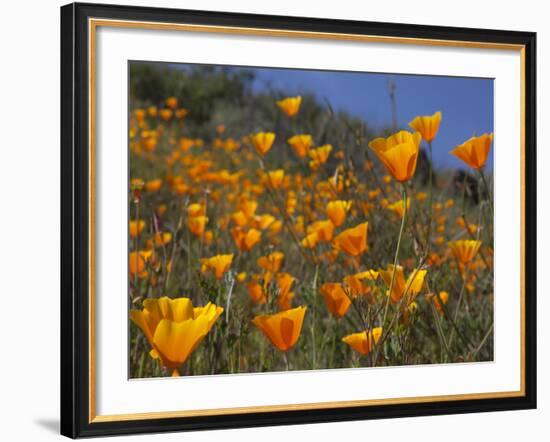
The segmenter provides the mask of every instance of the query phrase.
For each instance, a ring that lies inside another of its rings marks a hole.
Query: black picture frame
[[[524,32],[337,20],[213,12],[158,8],[73,3],[61,7],[61,434],[72,438],[137,433],[232,428],[416,416],[526,409],[536,408],[536,192],[536,33]],[[87,146],[89,137],[88,21],[91,17],[98,18],[168,23],[180,23],[251,28],[368,35],[522,45],[524,49],[525,113],[525,183],[524,217],[525,247],[524,261],[525,317],[524,367],[525,381],[525,396],[351,407],[191,417],[90,422],[89,371],[89,260],[90,246],[88,241],[90,188],[88,179],[89,157]]]

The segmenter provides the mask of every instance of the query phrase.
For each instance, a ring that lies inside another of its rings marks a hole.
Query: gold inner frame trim
[[[89,230],[88,234],[89,244],[89,400],[88,419],[90,423],[188,417],[209,416],[269,412],[308,410],[318,410],[330,408],[359,407],[381,405],[409,404],[433,402],[506,398],[525,396],[525,219],[525,51],[525,45],[466,41],[336,33],[224,26],[103,19],[90,18],[88,22],[89,50],[88,56],[89,116]],[[477,393],[345,401],[226,408],[104,415],[96,415],[96,287],[95,283],[96,265],[96,136],[96,31],[99,26],[106,27],[227,34],[250,36],[282,37],[377,43],[470,48],[517,51],[520,55],[520,147],[521,187],[520,266],[520,389],[516,391]]]

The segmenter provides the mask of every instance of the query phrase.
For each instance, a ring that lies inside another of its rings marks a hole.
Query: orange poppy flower
[[[409,276],[407,280],[405,281],[404,271],[402,266],[397,266],[395,272],[394,281],[391,296],[392,301],[395,303],[399,302],[400,300],[406,293],[409,300],[411,300],[422,290],[427,272],[426,270],[413,271]],[[387,270],[382,269],[378,270],[380,275],[388,287],[390,286],[393,272],[393,265],[388,265]]]
[[[466,264],[470,262],[477,254],[482,243],[481,241],[477,240],[458,240],[460,241],[448,242],[449,247],[457,259],[461,264]]]
[[[281,220],[276,220],[270,225],[269,230],[269,235],[272,237],[276,236],[282,229],[283,224]]]
[[[247,283],[246,286],[247,290],[251,299],[257,304],[265,304],[266,302],[266,298],[265,293],[263,288],[258,282],[254,281]]]
[[[369,191],[367,195],[369,200],[371,200],[376,198],[381,194],[381,190],[382,189],[378,188],[377,189]]]
[[[173,112],[172,110],[168,108],[165,108],[160,110],[160,116],[164,121],[168,121],[172,118]]]
[[[328,203],[326,207],[326,211],[327,215],[335,226],[338,227],[344,223],[346,219],[347,214],[350,209],[352,205],[351,201],[336,200]]]
[[[156,149],[158,142],[157,134],[155,132],[151,131],[145,131],[143,132],[142,133],[142,137],[141,142],[143,149],[147,151],[148,152],[152,152]]]
[[[363,355],[368,355],[374,349],[374,345],[378,342],[382,334],[382,327],[377,327],[371,330],[358,333],[351,334],[346,336],[342,339],[343,342],[349,345],[358,352]]]
[[[130,187],[132,191],[137,191],[142,190],[145,184],[144,180],[143,180],[140,178],[134,178],[130,180]]]
[[[256,316],[252,321],[257,328],[266,336],[275,347],[282,351],[287,351],[295,345],[298,340],[300,335],[304,317],[307,309],[304,305],[296,308],[282,311],[272,315],[264,315]]]
[[[223,276],[229,269],[232,263],[233,258],[234,254],[228,254],[224,255],[217,255],[209,258],[205,258],[201,259],[201,271],[204,273],[210,270],[214,270],[216,279],[220,280]]]
[[[329,144],[326,144],[310,151],[309,150],[309,155],[312,159],[309,163],[310,168],[314,170],[318,169],[319,167],[327,161],[331,151],[333,147]]]
[[[351,256],[356,257],[360,255],[368,250],[367,240],[368,222],[365,222],[354,227],[343,231],[334,239],[334,244],[338,250],[340,250]]]
[[[236,150],[240,147],[240,143],[232,138],[227,138],[223,143],[223,149],[228,153],[232,152]]]
[[[297,156],[301,158],[305,158],[308,154],[313,143],[313,140],[310,134],[301,134],[293,136],[287,140],[288,143],[292,148]]]
[[[169,243],[172,239],[172,233],[168,232],[156,232],[154,236],[154,242],[157,247],[160,247],[165,245]]]
[[[174,192],[179,196],[181,196],[187,194],[190,190],[191,189],[189,185],[188,185],[183,182],[177,182],[179,183],[175,183],[173,187]]]
[[[264,155],[271,149],[276,137],[274,133],[268,132],[260,132],[252,135],[252,142],[256,150],[260,155]]]
[[[263,230],[267,229],[276,221],[275,217],[269,214],[263,214],[255,217],[253,226],[258,229]]]
[[[343,280],[344,284],[348,294],[353,298],[358,296],[370,294],[372,287],[364,281],[375,281],[378,277],[379,272],[372,270],[368,270],[366,271],[346,276]]]
[[[277,304],[281,310],[287,310],[291,308],[291,302],[294,296],[294,293],[290,291],[291,288],[295,280],[293,276],[287,273],[279,273],[275,276],[275,280],[278,290]]]
[[[243,211],[240,210],[231,214],[231,219],[235,225],[236,225],[240,227],[244,227],[248,224],[250,219],[245,214]]]
[[[241,283],[242,283],[246,280],[247,276],[247,273],[245,272],[241,272],[236,275],[236,280]]]
[[[288,194],[286,202],[286,210],[287,214],[292,215],[294,212],[298,202],[296,195],[296,193],[292,191],[289,191]]]
[[[476,233],[478,229],[478,225],[473,223],[466,223],[465,219],[461,216],[456,219],[456,224],[462,228],[468,230],[472,235],[476,234]]]
[[[204,234],[206,225],[208,222],[208,217],[204,216],[196,216],[188,218],[187,224],[189,229],[194,236],[200,237]]]
[[[150,193],[154,193],[159,191],[162,185],[162,179],[158,178],[146,182],[145,185],[145,190]]]
[[[415,197],[417,201],[422,201],[426,200],[428,196],[427,192],[425,192],[421,191],[421,192],[416,193]]]
[[[309,233],[306,237],[301,240],[300,244],[305,248],[311,249],[315,248],[317,244],[319,241],[319,237],[317,231],[312,231],[314,232]]]
[[[442,291],[439,293],[439,297],[435,294],[430,294],[428,298],[432,300],[436,309],[439,313],[443,313],[443,308],[439,300],[439,298],[440,298],[443,304],[447,304],[449,296],[449,293],[446,291]]]
[[[403,200],[399,200],[389,205],[386,208],[392,211],[396,214],[397,214],[399,218],[403,218],[404,212],[404,205]],[[410,198],[407,198],[407,210],[411,209],[410,208]]]
[[[145,115],[145,109],[135,109],[134,111],[134,115],[137,121],[141,123],[142,122],[144,121],[146,113]]]
[[[181,137],[179,143],[179,147],[182,152],[186,152],[193,147],[194,143],[194,140],[186,137]]]
[[[131,252],[129,255],[129,272],[132,277],[137,273],[140,279],[147,278],[148,274],[146,267],[147,263],[151,260],[152,256],[152,250],[147,251]]]
[[[135,238],[142,233],[143,229],[144,229],[146,224],[144,220],[133,220],[129,222],[129,233],[131,238]]]
[[[166,212],[168,208],[166,204],[160,204],[155,208],[155,212],[157,216],[162,217]]]
[[[152,349],[150,353],[151,357],[160,360],[163,366],[174,370],[173,375],[178,375],[177,368],[185,362],[207,334],[223,311],[223,308],[210,303],[203,307],[193,307],[192,302],[189,298],[183,298],[171,299],[167,297],[149,298],[143,301],[143,310],[130,310],[130,318],[143,332]]]
[[[206,245],[210,245],[212,242],[214,238],[214,233],[211,231],[213,230],[206,230],[203,237],[204,242]]]
[[[419,132],[412,133],[405,131],[401,131],[386,139],[382,138],[378,138],[370,142],[368,145],[374,152],[387,169],[393,178],[402,183],[411,179],[415,173],[419,150],[421,136]]]
[[[473,137],[468,140],[454,149],[450,153],[454,155],[463,161],[469,166],[475,169],[481,169],[486,163],[493,139],[493,133],[489,134],[484,134],[478,137]]]
[[[243,213],[246,217],[248,219],[250,219],[254,217],[256,211],[258,206],[258,202],[254,200],[250,200],[246,199],[247,200],[242,200],[239,204],[239,208]]]
[[[334,226],[331,220],[323,220],[321,221],[317,221],[308,226],[306,232],[307,230],[308,235],[313,233],[317,233],[317,240],[321,242],[327,242],[331,241],[333,236]]]
[[[238,227],[234,227],[231,231],[232,236],[234,240],[236,246],[242,251],[249,251],[260,241],[261,237],[261,231],[252,228],[246,231]]]
[[[299,111],[302,99],[300,95],[295,97],[288,97],[281,100],[277,101],[277,105],[288,117],[292,117],[296,115]]]
[[[177,108],[175,112],[176,118],[181,119],[185,118],[188,114],[188,110],[184,108],[179,108],[178,110]]]
[[[187,208],[187,214],[191,219],[191,217],[204,216],[206,213],[205,207],[202,204],[198,203],[191,203]]]
[[[340,283],[330,283],[330,282],[322,285],[319,290],[325,301],[327,307],[333,316],[339,319],[345,315],[352,303]]]
[[[285,173],[283,169],[277,169],[279,170],[269,171],[264,175],[263,180],[263,184],[275,189],[282,187],[284,181]]]
[[[410,127],[421,134],[422,138],[427,142],[432,142],[438,132],[442,116],[441,112],[439,111],[430,116],[418,116],[409,123]]]
[[[166,106],[167,106],[172,109],[174,109],[176,108],[178,103],[178,99],[176,97],[172,96],[170,97],[168,97],[165,101]]]
[[[446,200],[444,206],[445,208],[449,208],[453,207],[455,203],[454,199],[451,198]]]
[[[279,271],[285,256],[284,253],[276,251],[272,253],[267,256],[261,256],[257,261],[258,266],[267,271],[271,271],[271,272],[275,273]]]

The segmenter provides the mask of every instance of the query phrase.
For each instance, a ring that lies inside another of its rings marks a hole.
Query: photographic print
[[[128,351],[130,378],[231,374],[281,371],[485,362],[493,360],[493,79],[478,78],[187,64],[129,61],[128,301],[130,336]]]
[[[536,408],[536,130],[536,34],[527,32],[103,5],[73,4],[61,7],[61,433],[70,437],[81,437],[358,420]]]

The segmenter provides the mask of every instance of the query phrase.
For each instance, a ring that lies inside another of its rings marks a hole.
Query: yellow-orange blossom
[[[439,111],[430,116],[418,116],[409,123],[410,127],[421,134],[422,138],[427,142],[432,142],[438,132],[442,116],[441,112]]]
[[[473,137],[468,140],[454,149],[450,153],[454,155],[463,161],[469,166],[475,169],[480,169],[485,165],[493,139],[493,133],[489,134],[484,134],[478,137]]]
[[[294,117],[299,111],[302,99],[301,95],[294,97],[287,97],[281,100],[277,101],[277,106],[289,117]]]
[[[447,243],[455,256],[461,264],[466,264],[472,260],[476,255],[481,245],[481,241],[477,240],[460,240],[456,241]]]
[[[377,327],[370,330],[352,334],[346,336],[341,340],[345,343],[351,346],[355,350],[363,355],[367,355],[373,350],[374,346],[379,340],[382,334],[382,327]]]
[[[351,302],[345,291],[340,283],[333,283],[329,282],[322,285],[319,290],[324,299],[328,309],[334,317],[339,318],[343,317],[349,309]]]
[[[296,308],[287,310],[271,315],[264,315],[256,316],[252,321],[270,341],[275,347],[282,351],[287,351],[295,345],[300,335],[303,321],[307,307],[301,306]]]
[[[224,309],[209,302],[205,307],[193,307],[191,299],[183,297],[174,299],[166,297],[159,298],[148,298],[143,303],[143,310],[130,310],[130,319],[142,330],[152,348],[151,356],[156,359],[160,359],[162,365],[170,369],[175,370],[186,361],[212,327]]]
[[[401,131],[385,139],[386,138],[377,138],[370,142],[368,145],[374,152],[387,169],[394,179],[402,183],[411,179],[415,172],[419,151],[421,136],[418,132],[411,133],[407,131]]]
[[[357,257],[368,250],[367,240],[368,222],[365,222],[354,227],[343,231],[334,239],[334,243],[337,249],[342,251],[351,256]]]

